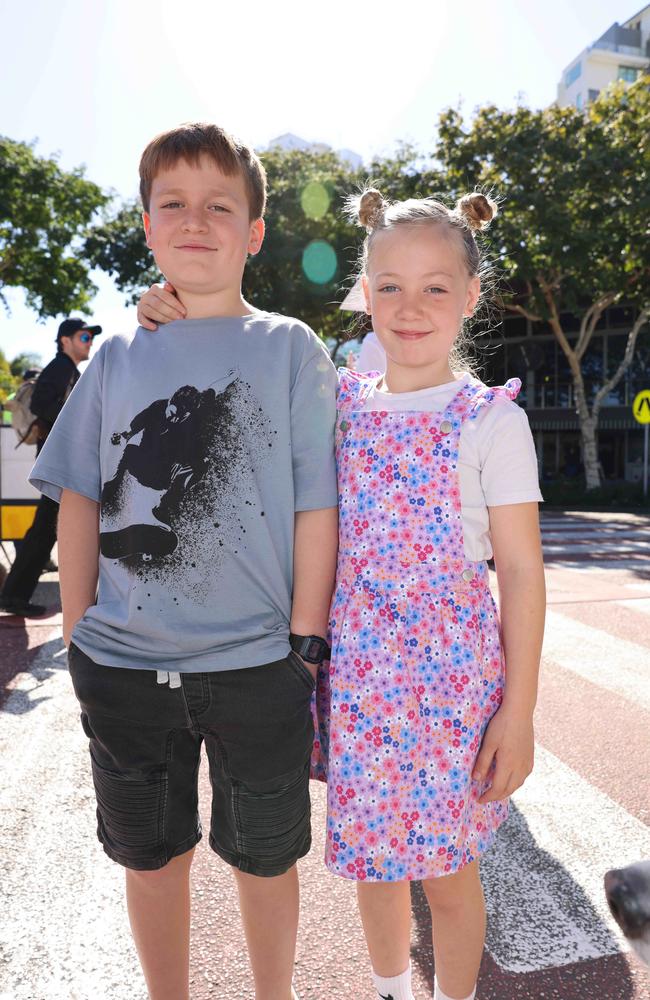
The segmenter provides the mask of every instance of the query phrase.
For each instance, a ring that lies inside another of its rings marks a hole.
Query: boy
[[[175,288],[188,316],[153,334],[139,328],[134,336],[110,338],[95,356],[63,411],[33,470],[32,483],[60,503],[59,554],[64,626],[71,675],[89,740],[97,802],[98,835],[106,853],[126,868],[126,896],[132,931],[152,1000],[189,998],[189,873],[193,850],[201,835],[197,811],[197,777],[201,742],[205,740],[213,792],[210,846],[234,868],[258,1000],[289,1000],[298,914],[296,862],[310,847],[308,769],[313,732],[309,708],[316,666],[323,656],[336,553],[336,481],[332,450],[336,374],[318,338],[300,322],[256,310],[242,298],[241,281],[247,255],[259,252],[264,233],[265,176],[256,154],[215,126],[192,124],[154,138],[142,155],[140,171],[146,240],[161,271]]]

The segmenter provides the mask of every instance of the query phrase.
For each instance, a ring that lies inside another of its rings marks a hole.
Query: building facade
[[[487,340],[483,338],[482,353],[487,360],[481,374],[489,384],[502,384],[507,377],[519,377],[523,383],[519,399],[526,409],[535,441],[541,480],[573,479],[583,475],[581,437],[569,365],[560,345],[549,327],[519,317],[505,319],[501,327]],[[632,414],[632,404],[637,393],[650,387],[650,332],[647,327],[639,335],[633,362],[619,383],[607,396],[600,411],[597,436],[600,465],[604,481],[641,482],[643,473],[643,430]],[[634,320],[633,310],[620,306],[612,306],[603,314],[582,364],[588,400],[591,405],[594,395],[616,370],[623,358],[628,334]],[[578,338],[579,318],[564,315],[562,321],[569,342]]]
[[[561,106],[573,105],[581,109],[596,99],[601,91],[611,83],[622,80],[631,84],[650,67],[650,3],[623,24],[616,22],[598,39],[575,58],[564,70],[557,92],[557,104]]]

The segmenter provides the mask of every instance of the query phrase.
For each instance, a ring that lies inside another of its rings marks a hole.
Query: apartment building
[[[650,3],[622,24],[616,22],[610,26],[604,34],[591,45],[582,51],[565,69],[557,90],[557,102],[559,106],[575,105],[579,110],[597,98],[598,94],[611,83],[619,79],[632,84],[650,65]]]

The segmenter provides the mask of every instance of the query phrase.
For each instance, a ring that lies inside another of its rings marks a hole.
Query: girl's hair
[[[360,194],[349,198],[346,205],[349,216],[365,228],[367,233],[360,256],[359,269],[362,274],[366,272],[368,260],[374,238],[377,233],[405,225],[412,226],[430,224],[441,226],[457,241],[462,253],[465,266],[470,277],[479,276],[481,280],[481,302],[485,299],[488,288],[493,282],[493,268],[485,258],[475,234],[486,228],[497,213],[498,207],[495,201],[485,194],[476,191],[463,195],[452,209],[432,198],[412,198],[390,204],[376,188],[367,188]],[[466,369],[473,370],[473,364],[467,353],[472,341],[464,324],[451,350],[449,362],[452,370]]]

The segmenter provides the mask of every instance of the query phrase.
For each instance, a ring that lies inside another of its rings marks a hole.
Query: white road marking
[[[497,838],[496,847],[484,858],[481,867],[489,914],[487,948],[502,969],[514,972],[529,972],[595,958],[627,950],[627,946],[609,914],[603,888],[603,875],[608,869],[620,867],[650,856],[650,829],[548,751],[538,745],[534,773],[514,797],[515,808]]]
[[[547,610],[543,657],[599,686],[621,695],[640,707],[650,710],[650,648],[615,637],[570,618],[555,610]]]
[[[650,598],[631,598],[628,600],[622,599],[615,602],[620,606],[648,615],[650,615]]]

